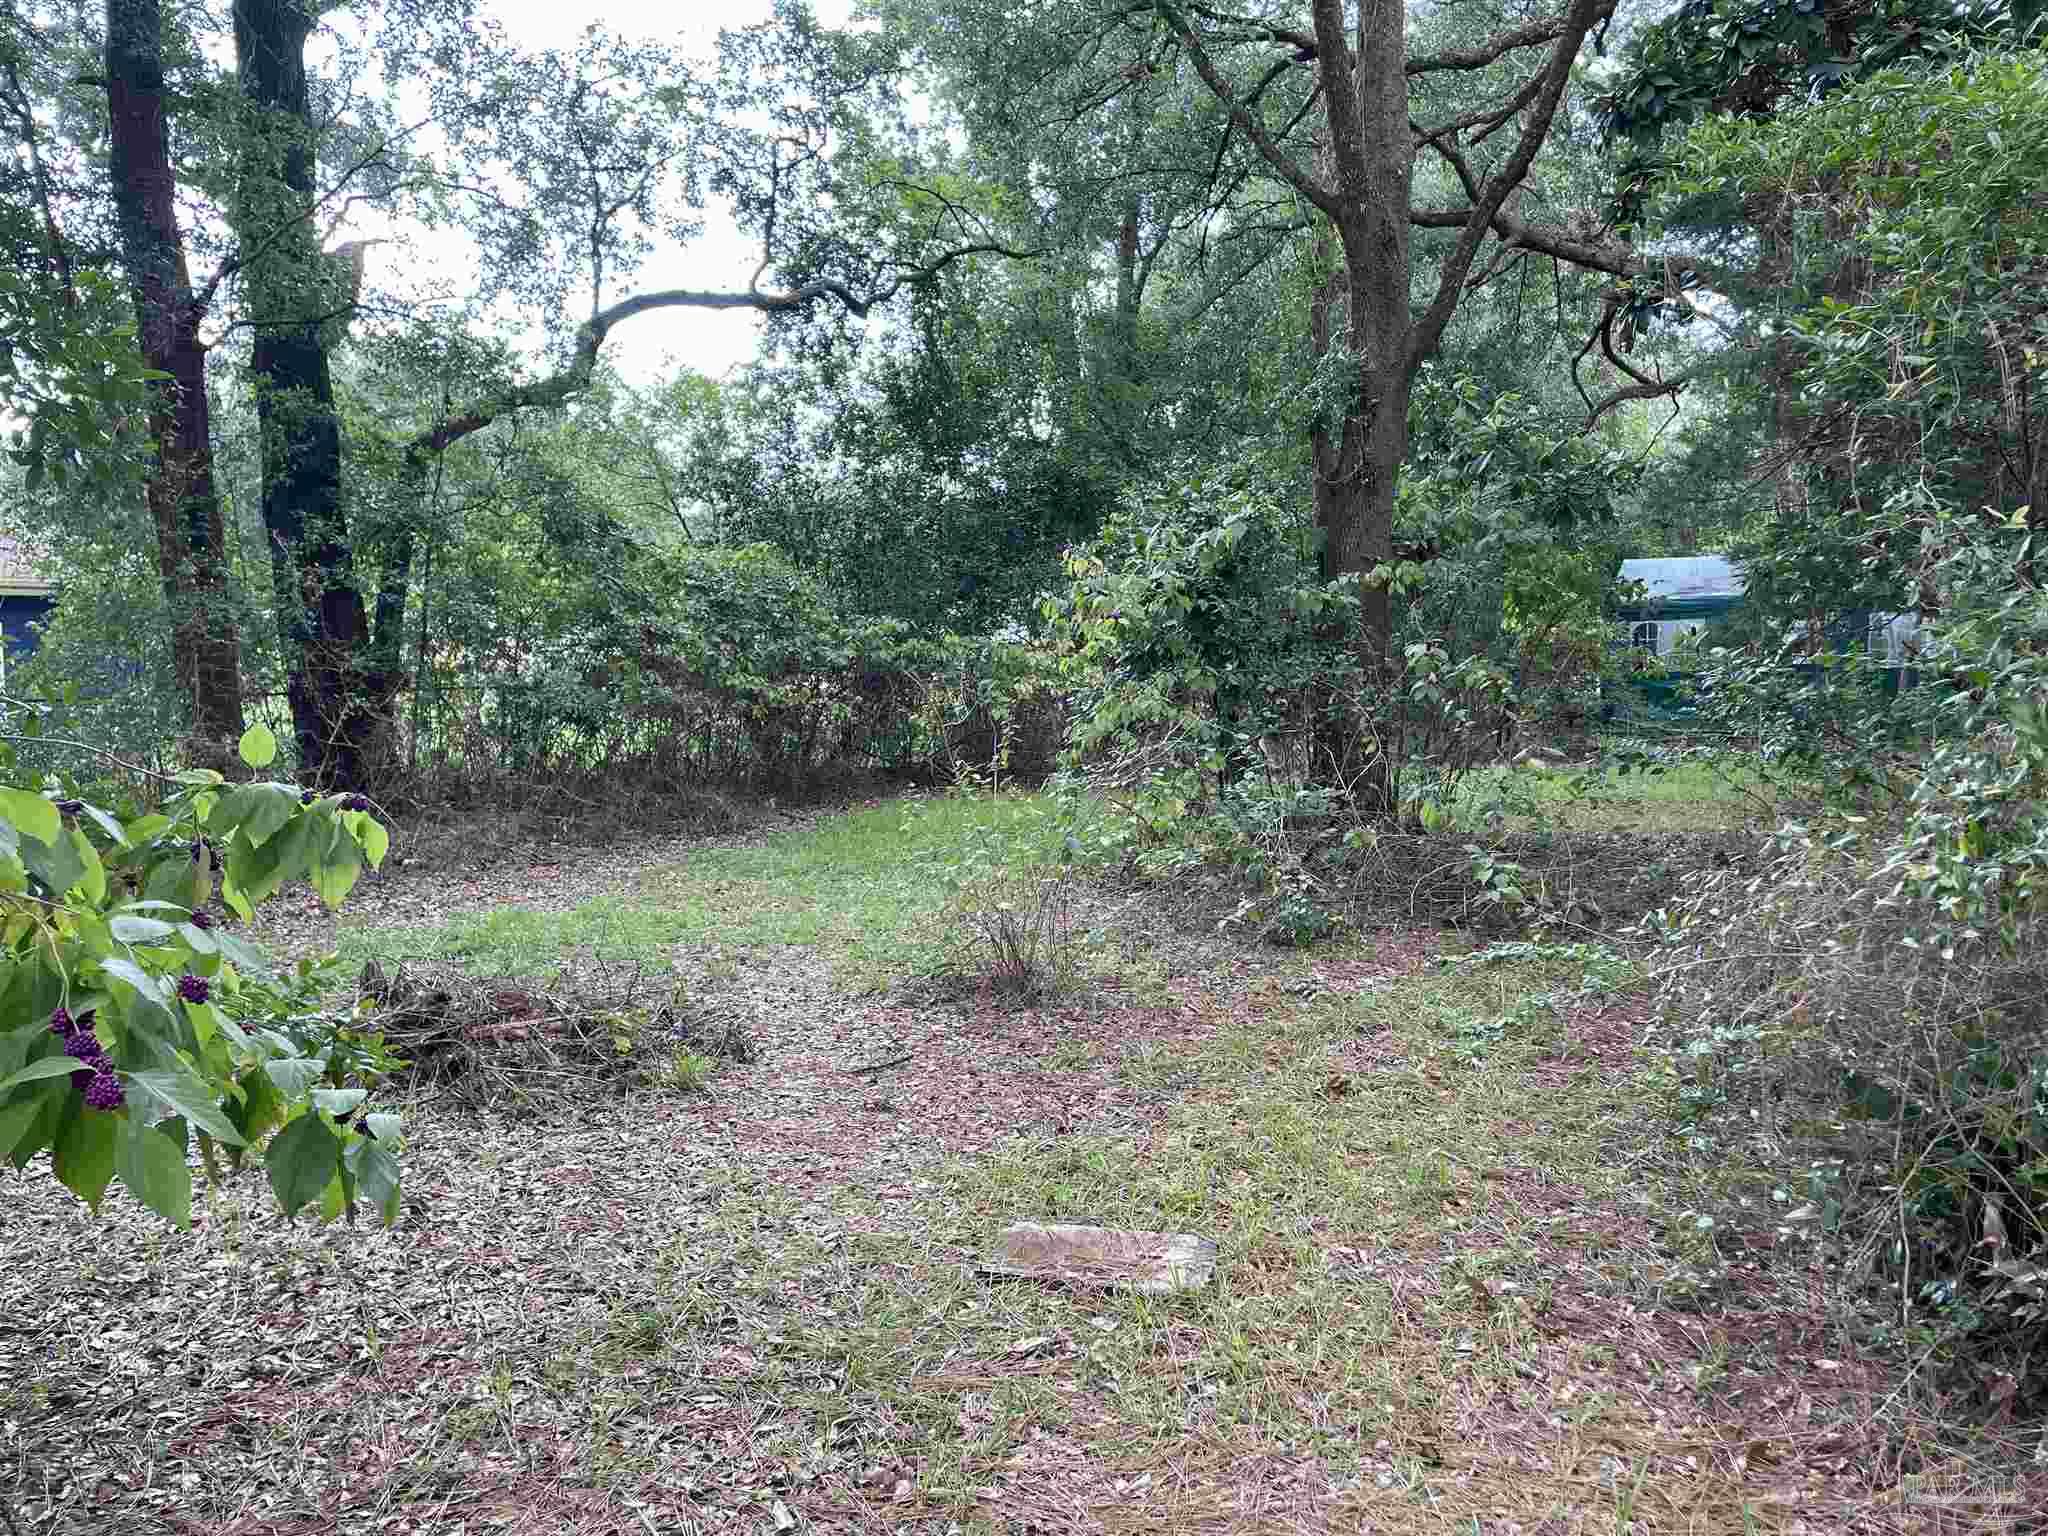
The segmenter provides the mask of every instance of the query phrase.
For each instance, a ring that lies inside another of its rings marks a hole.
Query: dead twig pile
[[[375,960],[366,964],[358,983],[365,1027],[381,1032],[413,1083],[437,1089],[473,1106],[538,1110],[564,1099],[620,1092],[665,1078],[685,1053],[751,1062],[757,1052],[751,1030],[739,1018],[713,1019],[692,1008],[676,977],[665,971],[595,962],[589,970],[543,983],[527,978],[475,977],[454,966],[409,960],[388,971]]]
[[[1705,872],[1743,863],[1753,853],[1754,839],[1737,832],[1639,834],[1558,830],[1497,835],[1479,840],[1381,829],[1343,865],[1349,900],[1362,912],[1393,913],[1407,919],[1454,924],[1498,922],[1513,924],[1538,916],[1610,936],[1677,897]],[[1511,886],[1517,896],[1503,901],[1502,892]]]

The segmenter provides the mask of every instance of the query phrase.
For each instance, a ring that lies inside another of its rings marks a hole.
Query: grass
[[[1323,995],[1273,1012],[1175,1061],[1179,1100],[1149,1135],[1016,1136],[991,1157],[947,1166],[913,1227],[857,1242],[795,1243],[750,1276],[744,1295],[706,1296],[697,1277],[659,1296],[660,1316],[702,1318],[706,1329],[664,1332],[661,1348],[689,1371],[722,1343],[715,1320],[736,1308],[773,1307],[761,1330],[782,1346],[759,1387],[801,1418],[791,1444],[817,1445],[850,1431],[868,1456],[896,1455],[913,1474],[910,1511],[994,1533],[1027,1516],[1049,1530],[1079,1528],[1053,1512],[1080,1499],[1112,1528],[1194,1529],[1245,1496],[1244,1467],[1287,1467],[1290,1513],[1325,1518],[1334,1503],[1380,1530],[1451,1530],[1446,1517],[1471,1502],[1475,1423],[1492,1418],[1504,1469],[1545,1456],[1575,1468],[1607,1437],[1633,1437],[1651,1449],[1594,1503],[1625,1523],[1632,1507],[1701,1511],[1681,1458],[1706,1446],[1646,1441],[1644,1416],[1626,1394],[1591,1395],[1553,1423],[1551,1395],[1597,1365],[1558,1346],[1541,1321],[1575,1257],[1609,1265],[1596,1284],[1620,1297],[1645,1284],[1628,1237],[1580,1231],[1637,1196],[1634,1178],[1607,1155],[1641,1115],[1640,1088],[1594,1071],[1564,1070],[1554,1032],[1508,1033],[1485,1061],[1458,1054],[1459,1033],[1512,997],[1569,982],[1556,966],[1528,964],[1417,976],[1364,996]],[[970,1259],[1018,1219],[1202,1232],[1219,1243],[1219,1283],[1172,1299],[1092,1293],[979,1278]],[[1488,1497],[1533,1520],[1587,1496],[1536,1477],[1488,1484]],[[1544,1384],[1545,1413],[1517,1408],[1530,1380]],[[851,1193],[836,1213],[855,1226],[873,1212]],[[1531,1169],[1569,1199],[1531,1198]],[[1530,1073],[1546,1076],[1548,1091],[1532,1101]],[[1157,1060],[1140,1051],[1131,1069],[1152,1072]]]
[[[932,921],[943,907],[946,892],[930,867],[981,830],[1027,843],[1037,835],[1042,804],[1028,797],[932,797],[863,809],[776,834],[759,845],[705,849],[682,864],[643,873],[633,889],[592,899],[564,912],[514,906],[453,918],[438,926],[385,927],[342,925],[338,952],[351,972],[369,958],[455,961],[479,975],[548,975],[567,957],[581,952],[611,961],[662,964],[680,949],[729,955],[793,945],[829,955],[842,982],[859,990],[930,966],[935,943]]]
[[[1459,806],[1467,815],[1481,815],[1498,805],[1514,824],[1548,823],[1583,830],[1683,833],[1740,828],[1769,813],[1776,793],[1753,767],[1732,756],[1724,760],[1689,759],[1600,781],[1584,793],[1572,783],[1573,769],[1560,765],[1501,767],[1472,774],[1460,785]]]

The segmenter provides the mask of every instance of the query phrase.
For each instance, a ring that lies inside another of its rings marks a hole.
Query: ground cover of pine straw
[[[722,1065],[701,1092],[619,1085],[514,1115],[417,1084],[407,1110],[406,1212],[393,1231],[281,1225],[254,1176],[203,1207],[194,1233],[171,1234],[114,1193],[97,1222],[41,1176],[0,1185],[0,1508],[18,1534],[561,1532],[1690,1532],[2043,1529],[2048,1467],[1931,1421],[1900,1366],[1826,1320],[1821,1276],[1776,1250],[1769,1217],[1725,1196],[1713,1229],[1635,1048],[1647,1021],[1632,994],[1583,995],[1556,961],[1441,967],[1442,932],[1396,927],[1297,956],[1190,933],[1119,900],[1122,923],[1066,998],[1025,1009],[968,986],[852,991],[832,943],[749,946],[689,970],[692,1006],[749,1021],[756,1059]],[[977,1264],[995,1230],[1019,1218],[1199,1230],[1220,1243],[1218,1282],[1173,1299],[1112,1296],[982,1276]]]

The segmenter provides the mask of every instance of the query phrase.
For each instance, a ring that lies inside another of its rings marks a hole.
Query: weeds
[[[1884,1293],[1892,1330],[1939,1362],[2023,1360],[2048,1337],[2048,1043],[2040,1000],[2048,984],[2048,954],[2030,918],[2013,942],[1921,942],[1925,910],[1875,869],[1853,839],[1827,846],[1794,834],[1758,874],[1716,873],[1659,918],[1669,949],[1656,968],[1668,1019],[1673,1086],[1695,1151],[1768,1169],[1781,1187],[1780,1240],[1819,1246],[1845,1281],[1841,1300],[1859,1308],[1869,1287]],[[2039,1393],[2048,1383],[2021,1381],[2018,1390]]]
[[[1056,995],[1073,981],[1077,968],[1079,875],[1053,837],[1051,821],[1041,811],[1038,816],[1003,824],[982,823],[969,831],[963,842],[944,856],[927,861],[927,868],[947,894],[941,920],[954,971],[986,979],[998,992],[1025,1001]]]

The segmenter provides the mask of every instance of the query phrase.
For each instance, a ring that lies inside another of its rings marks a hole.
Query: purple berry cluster
[[[177,990],[179,997],[188,1003],[196,1005],[208,1003],[210,996],[210,982],[205,978],[190,974],[181,975],[177,983]]]
[[[313,805],[318,797],[317,792],[312,789],[302,789],[300,803],[302,807]]]
[[[215,925],[215,919],[209,912],[203,909],[193,910],[190,916],[189,921],[192,926],[202,931],[211,930]]]
[[[353,794],[346,797],[341,804],[341,808],[346,811],[367,812],[372,811],[372,803],[366,796],[359,794]]]
[[[121,1108],[125,1101],[124,1087],[119,1077],[109,1070],[102,1069],[94,1073],[84,1090],[83,1096],[86,1106],[96,1110],[109,1111]]]
[[[112,1069],[92,1028],[92,1014],[88,1013],[75,1019],[62,1007],[53,1011],[50,1023],[52,1031],[64,1040],[66,1053],[81,1063],[80,1069],[72,1074],[73,1084],[82,1088],[86,1105],[97,1110],[119,1109],[125,1101],[123,1085]]]

